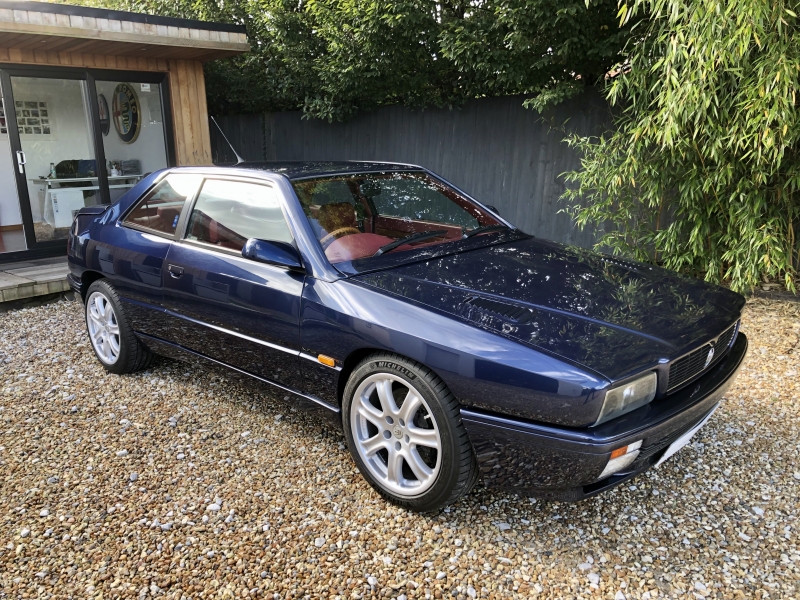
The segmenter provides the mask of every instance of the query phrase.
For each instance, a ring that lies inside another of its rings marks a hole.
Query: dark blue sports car
[[[154,354],[214,363],[292,393],[293,401],[317,411],[343,429],[355,463],[372,486],[388,500],[415,510],[435,510],[467,493],[480,476],[486,484],[553,499],[578,500],[603,491],[669,458],[709,419],[739,369],[748,346],[738,327],[745,299],[731,291],[661,269],[533,238],[506,222],[491,205],[482,204],[426,169],[387,162],[251,164],[228,168],[177,168],[150,174],[112,206],[83,208],[76,217],[69,241],[70,284],[84,301],[87,327],[96,356],[110,373],[124,374],[147,367]]]

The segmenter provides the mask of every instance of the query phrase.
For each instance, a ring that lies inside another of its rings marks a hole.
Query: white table
[[[56,179],[46,178],[29,178],[31,184],[42,186],[40,194],[40,202],[42,206],[42,216],[44,221],[56,228],[69,227],[73,219],[73,213],[84,206],[83,192],[99,190],[99,177],[73,177]],[[133,187],[141,179],[143,175],[119,175],[117,176],[108,176],[109,189],[124,189]],[[65,187],[66,183],[73,184]]]

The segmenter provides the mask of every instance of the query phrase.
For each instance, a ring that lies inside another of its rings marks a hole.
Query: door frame
[[[20,251],[0,254],[0,262],[29,258],[59,255],[66,251],[66,239],[41,241],[36,240],[27,180],[27,170],[21,174],[17,160],[18,152],[23,152],[19,133],[11,77],[30,77],[86,81],[83,87],[84,101],[89,113],[88,125],[96,162],[100,165],[106,165],[102,131],[100,125],[96,81],[128,81],[132,83],[149,83],[159,86],[167,168],[176,166],[173,123],[169,85],[169,74],[165,72],[156,72],[45,66],[0,65],[0,90],[5,108],[5,115],[20,210],[27,249]],[[98,190],[101,203],[107,205],[110,201],[107,174],[105,168],[98,168]]]

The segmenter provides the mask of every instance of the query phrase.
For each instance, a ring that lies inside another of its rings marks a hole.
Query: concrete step
[[[9,302],[69,291],[70,289],[66,277],[69,271],[66,256],[40,261],[27,261],[20,263],[14,263],[0,264],[0,302]]]

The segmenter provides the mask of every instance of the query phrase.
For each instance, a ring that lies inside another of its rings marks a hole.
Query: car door
[[[109,239],[113,244],[101,239],[94,250],[96,266],[114,285],[122,301],[135,330],[159,337],[164,336],[163,299],[163,280],[164,264],[169,248],[175,237],[178,221],[188,199],[193,197],[202,180],[198,174],[171,173],[159,181],[138,200],[119,221],[113,232],[108,232]]]
[[[168,251],[164,276],[165,305],[170,321],[171,339],[182,346],[226,364],[294,389],[301,389],[299,359],[299,313],[305,274],[243,258],[240,252],[247,239],[254,238],[294,243],[283,209],[279,190],[263,181],[207,176],[190,210],[181,237]]]

